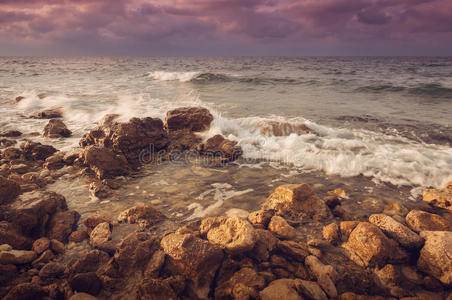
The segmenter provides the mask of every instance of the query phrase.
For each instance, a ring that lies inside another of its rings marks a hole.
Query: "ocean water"
[[[210,109],[215,118],[210,131],[202,134],[204,138],[220,133],[229,138],[237,141],[244,151],[244,157],[238,165],[259,167],[262,161],[271,162],[274,169],[284,168],[284,172],[306,173],[314,172],[337,178],[363,177],[374,182],[413,189],[429,186],[440,187],[452,179],[452,57],[298,57],[41,57],[0,57],[0,130],[16,129],[25,133],[24,137],[55,145],[59,149],[66,150],[76,147],[81,136],[106,113],[119,113],[122,119],[148,116],[164,118],[167,110],[182,106],[200,105]],[[32,135],[41,131],[47,121],[28,117],[50,107],[63,109],[65,122],[74,134],[70,139],[54,140]],[[269,121],[288,122],[292,124],[305,124],[318,134],[277,136],[262,133],[263,124]],[[19,96],[25,97],[16,105],[15,98]],[[248,191],[249,187],[244,186],[242,191]]]

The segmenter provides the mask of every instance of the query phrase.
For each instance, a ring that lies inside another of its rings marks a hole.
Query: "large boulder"
[[[182,107],[167,112],[165,123],[165,128],[169,131],[174,131],[187,129],[191,131],[197,132],[201,132],[209,129],[210,125],[213,120],[213,116],[206,108],[198,107]]]
[[[391,217],[384,214],[374,214],[369,217],[369,222],[379,227],[385,234],[398,242],[404,247],[411,249],[417,249],[422,247],[424,241],[421,237],[404,225],[396,221]]]
[[[48,123],[44,128],[43,135],[45,137],[56,138],[63,137],[67,137],[71,136],[72,133],[65,125],[62,120],[58,119],[50,119]]]
[[[447,183],[445,188],[441,189],[424,189],[423,192],[422,197],[423,195],[423,200],[431,205],[449,210],[452,210],[452,182],[448,182],[450,183]]]
[[[63,242],[67,240],[68,236],[76,229],[78,221],[80,217],[79,213],[75,211],[61,211],[63,212],[58,212],[53,215],[49,222],[47,232],[47,236],[51,239],[55,239]]]
[[[174,233],[166,236],[161,240],[161,246],[168,257],[167,266],[173,273],[184,275],[190,281],[190,285],[199,298],[206,299],[209,293],[211,284],[224,256],[223,252],[219,246],[212,244],[193,235],[189,234],[178,234]]]
[[[20,185],[14,181],[12,180],[7,179],[2,176],[0,176],[0,205],[1,205],[13,199],[18,195],[20,194]]]
[[[288,219],[299,221],[303,218],[308,217],[318,220],[327,218],[331,216],[331,212],[325,203],[316,195],[308,184],[303,183],[301,184],[293,184],[278,186],[271,195],[270,195],[262,206],[262,210],[273,210],[278,214]]]
[[[14,249],[31,249],[33,241],[31,238],[24,236],[20,229],[20,227],[11,223],[4,221],[0,221],[0,244],[7,244],[11,245]]]
[[[416,232],[427,231],[452,231],[452,223],[451,223],[445,219],[438,215],[418,210],[412,210],[407,214],[405,219],[407,224],[412,230]]]
[[[393,240],[386,237],[382,231],[376,226],[370,223],[364,222],[360,222],[350,234],[348,241],[342,246],[348,250],[351,259],[357,264],[364,267],[371,266],[382,266],[388,263],[396,263],[406,261],[408,257],[404,251],[400,249],[397,243]]]
[[[419,269],[441,281],[445,285],[452,285],[452,232],[446,231],[423,231],[420,235],[425,239],[425,243],[420,252],[420,256],[417,263]]]
[[[84,164],[88,165],[90,168],[96,175],[99,179],[110,178],[127,175],[131,172],[127,161],[124,155],[115,153],[110,149],[97,146],[89,146],[83,150],[83,156]]]
[[[230,253],[235,254],[241,253],[252,250],[257,240],[257,236],[254,228],[248,221],[235,216],[227,218],[221,217],[204,219],[201,224],[201,233],[206,234],[208,240],[212,243],[218,245]]]
[[[270,221],[268,225],[268,229],[280,237],[286,239],[292,239],[296,236],[296,232],[295,228],[288,224],[286,220],[283,218],[279,216],[273,216]]]
[[[49,145],[43,145],[40,143],[28,141],[21,145],[20,146],[20,147],[23,153],[25,159],[33,161],[43,161],[47,158],[49,157],[57,151],[53,146]]]

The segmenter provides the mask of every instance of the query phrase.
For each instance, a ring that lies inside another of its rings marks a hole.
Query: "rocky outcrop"
[[[270,195],[262,206],[262,210],[274,210],[278,214],[289,220],[300,221],[304,218],[312,218],[318,220],[324,219],[331,216],[331,212],[327,206],[312,190],[309,185],[303,183],[301,184],[293,184],[280,186],[276,188],[274,192]]]
[[[126,159],[124,155],[115,153],[110,149],[97,146],[89,146],[85,148],[82,154],[84,164],[88,165],[90,169],[94,172],[99,179],[109,178],[113,178],[119,176],[128,175],[130,172],[130,168]]]
[[[199,132],[207,130],[210,128],[210,125],[213,120],[213,116],[211,114],[207,109],[200,107],[183,107],[181,108],[175,109],[167,112],[166,117],[165,124],[165,128],[169,131],[177,131],[186,129],[190,131]]]
[[[53,138],[68,137],[72,135],[72,133],[60,119],[51,119],[48,123],[44,128],[43,135],[45,137]]]
[[[207,140],[203,146],[203,152],[204,154],[212,156],[212,158],[216,158],[220,159],[224,161],[234,161],[242,155],[242,150],[240,146],[237,146],[237,142],[229,140],[225,138],[221,135],[215,135]]]
[[[19,146],[22,151],[23,155],[26,160],[35,161],[43,161],[57,151],[53,146],[47,145],[43,145],[39,143],[29,141]]]
[[[416,232],[427,231],[452,231],[452,223],[441,217],[439,215],[433,214],[419,210],[412,210],[407,214],[405,219],[407,224],[412,230]]]
[[[423,198],[423,200],[431,205],[449,210],[452,210],[452,182],[448,182],[450,183],[447,183],[445,188],[441,189],[424,189],[422,194]]]
[[[21,188],[20,190],[20,185],[14,181],[7,179],[2,176],[0,176],[0,205],[1,205],[13,199],[20,194]]]

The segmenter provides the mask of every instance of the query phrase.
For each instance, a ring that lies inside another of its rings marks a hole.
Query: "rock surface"
[[[34,251],[18,250],[7,250],[5,251],[0,251],[0,264],[26,264],[31,262],[35,259],[37,255]]]
[[[111,231],[110,224],[106,222],[104,222],[99,224],[94,228],[90,234],[90,243],[93,247],[97,247],[110,240],[112,235]]]
[[[73,134],[72,133],[66,126],[61,119],[51,119],[45,127],[44,126],[43,136],[51,138],[68,137],[69,137]]]
[[[169,131],[174,131],[187,129],[191,131],[198,132],[204,131],[209,129],[210,125],[213,120],[213,116],[211,114],[207,109],[200,107],[184,107],[176,109],[167,112],[165,123],[165,128]]]
[[[3,177],[4,176],[0,176],[0,205],[5,203],[13,199],[20,194],[20,185],[14,181],[8,179]]]
[[[423,198],[423,200],[431,205],[449,210],[452,210],[452,184],[448,183],[445,188],[441,189],[424,189],[422,194]]]
[[[279,280],[272,281],[269,286],[262,290],[259,295],[262,300],[286,299],[287,300],[301,300],[303,299],[298,293],[295,286],[294,280],[290,279],[277,279]]]
[[[270,221],[268,225],[268,229],[272,232],[276,234],[278,236],[285,239],[292,239],[294,238],[296,234],[296,230],[290,225],[289,225],[285,219],[279,216],[273,216]]]
[[[452,231],[452,223],[443,218],[438,215],[418,210],[411,210],[406,216],[406,222],[409,227],[415,232],[428,231]]]
[[[90,168],[96,175],[100,179],[109,178],[113,178],[119,176],[128,175],[130,172],[130,168],[126,159],[124,155],[116,153],[109,149],[96,146],[88,146],[83,152],[83,156],[84,164],[88,165]]]
[[[137,205],[126,210],[120,213],[118,217],[118,222],[125,222],[131,224],[138,223],[144,227],[148,227],[153,225],[165,219],[165,216],[155,208],[149,205]]]

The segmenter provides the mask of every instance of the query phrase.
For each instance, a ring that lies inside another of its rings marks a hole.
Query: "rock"
[[[424,189],[423,192],[422,197],[423,195],[423,200],[431,205],[449,210],[452,210],[452,189],[450,183],[448,183],[444,189]]]
[[[266,202],[262,205],[262,209],[267,210],[274,210],[277,214],[282,216],[287,219],[291,219],[297,221],[305,217],[310,217],[318,220],[327,218],[331,216],[329,209],[323,201],[319,199],[308,185],[303,183],[304,184],[295,184],[285,185],[277,187],[273,193],[267,198]]]
[[[0,205],[1,205],[8,202],[13,199],[19,195],[21,190],[19,184],[12,180],[7,179],[2,176],[0,176]]]
[[[99,299],[89,294],[85,293],[75,293],[74,295],[69,298],[69,300],[96,300]]]
[[[227,299],[234,294],[234,289],[238,290],[239,289],[238,285],[242,285],[245,287],[240,287],[242,291],[247,290],[246,294],[257,295],[257,291],[262,289],[265,285],[265,279],[261,276],[254,270],[246,267],[241,269],[233,274],[230,279],[220,284],[215,290],[215,299]]]
[[[50,247],[54,252],[59,253],[64,253],[65,249],[65,245],[61,242],[59,240],[53,239],[52,239],[50,243]]]
[[[0,137],[18,137],[22,135],[22,132],[15,130],[11,130],[7,131],[0,133]]]
[[[329,297],[334,298],[338,296],[337,291],[334,282],[338,279],[338,275],[336,271],[333,267],[329,265],[325,265],[319,261],[317,257],[313,256],[309,256],[305,258],[305,263],[311,272],[317,279],[318,284],[319,284]]]
[[[42,253],[50,247],[50,241],[48,238],[44,237],[42,238],[40,238],[34,241],[33,246],[33,252],[34,250],[37,254],[41,254]]]
[[[164,280],[159,278],[155,279],[151,278],[144,281],[139,285],[138,291],[138,295],[137,299],[156,300],[164,299],[175,300],[179,298],[173,289],[170,283],[167,279]]]
[[[121,213],[118,217],[118,222],[125,222],[131,224],[138,223],[144,227],[149,227],[165,219],[165,216],[155,208],[149,205],[137,205],[126,210]]]
[[[216,245],[210,243],[190,234],[170,234],[161,239],[161,246],[168,257],[169,268],[174,270],[180,274],[185,276],[191,283],[193,289],[200,298],[207,298],[212,281],[220,265],[224,255],[222,250]]]
[[[92,182],[89,187],[89,192],[91,196],[91,197],[96,198],[102,199],[109,198],[112,194],[112,192],[110,188],[106,185],[101,182]]]
[[[96,272],[100,266],[104,265],[110,260],[110,256],[106,253],[102,251],[96,249],[89,252],[84,255],[80,258],[76,260],[71,264],[68,265],[70,274],[76,274],[90,272]]]
[[[0,264],[0,283],[4,283],[10,281],[16,277],[18,271],[16,266],[11,264]]]
[[[277,299],[294,300],[300,300],[304,299],[297,293],[295,286],[294,280],[290,279],[277,279],[279,280],[272,281],[269,286],[262,290],[259,294],[262,300],[273,300]]]
[[[322,233],[324,238],[328,241],[333,244],[337,244],[340,240],[340,232],[339,227],[336,223],[332,223],[324,227],[323,228]]]
[[[333,209],[337,206],[341,204],[340,199],[338,196],[334,195],[330,195],[325,197],[324,196],[323,200],[327,206],[331,209]]]
[[[0,244],[4,244],[3,243],[11,245],[14,249],[30,249],[32,246],[33,240],[27,237],[22,234],[17,226],[5,221],[0,221]]]
[[[77,223],[80,217],[79,213],[75,211],[66,211],[62,212],[58,212],[53,215],[49,222],[48,227],[47,234],[50,239],[56,239],[63,242],[67,240],[68,236],[76,229]]]
[[[74,292],[81,292],[90,294],[95,296],[99,294],[99,293],[102,288],[102,283],[98,277],[97,276],[95,272],[86,272],[88,273],[83,273],[77,274],[71,279],[69,283],[71,287]]]
[[[350,234],[359,223],[358,221],[342,221],[340,224],[340,230],[341,236],[343,241],[347,241],[349,238],[349,236]]]
[[[420,252],[420,256],[417,263],[418,269],[430,275],[439,280],[446,285],[452,285],[452,232],[446,231],[423,231],[419,234],[426,240],[424,246]]]
[[[295,282],[296,289],[302,294],[309,298],[307,299],[320,300],[327,300],[328,298],[325,293],[317,283],[313,281],[308,281],[299,279],[295,279],[294,284]]]
[[[98,224],[106,222],[111,224],[111,220],[108,218],[104,216],[96,214],[94,214],[85,219],[84,222],[83,222],[87,229],[89,234]]]
[[[82,149],[80,149],[76,148],[78,149],[73,149],[68,152],[64,154],[63,158],[63,162],[67,165],[73,165],[76,160],[79,159],[82,153]]]
[[[47,145],[43,145],[39,143],[28,141],[21,145],[20,148],[22,149],[24,157],[28,160],[35,161],[42,161],[54,154],[58,150],[53,147],[54,146]]]
[[[304,262],[305,258],[309,255],[308,246],[304,243],[292,241],[280,241],[278,244],[278,249],[284,254],[299,262]]]
[[[224,218],[210,218],[204,219],[201,223],[201,233],[207,232],[207,239],[212,243],[218,245],[230,253],[237,254],[252,250],[256,242],[257,238],[254,228],[248,221],[235,216],[234,217]],[[206,225],[212,221],[213,221],[210,225]]]
[[[452,231],[452,223],[441,217],[437,215],[418,210],[411,210],[406,216],[406,222],[409,227],[415,232],[428,231]]]
[[[106,222],[104,222],[96,226],[90,234],[90,244],[94,247],[98,246],[105,242],[106,242],[111,239],[111,235],[110,224]]]
[[[221,158],[226,161],[233,161],[240,157],[243,152],[240,146],[237,146],[237,142],[226,139],[220,135],[215,135],[207,140],[203,147],[203,151],[206,153],[212,154],[212,156],[217,158]]]
[[[280,237],[286,239],[293,239],[296,234],[296,229],[289,225],[285,219],[279,216],[273,216],[268,226],[268,229],[272,232],[273,232]]]
[[[23,100],[24,99],[26,98],[22,96],[18,96],[15,98],[15,102],[17,103]]]
[[[48,169],[49,170],[58,170],[64,167],[65,166],[64,157],[64,153],[60,152],[56,152],[56,153],[49,157],[45,160],[44,167]]]
[[[3,299],[4,300],[23,300],[38,299],[42,299],[49,294],[39,285],[35,283],[22,283],[13,287],[9,292]]]
[[[200,107],[184,107],[176,109],[167,112],[166,117],[165,124],[165,128],[169,131],[174,131],[186,129],[197,132],[208,130],[212,121],[213,121],[213,117],[207,109]]]
[[[248,219],[252,225],[260,227],[265,228],[266,228],[272,217],[273,217],[274,213],[275,212],[271,211],[258,210],[250,213],[249,212]]]
[[[365,222],[360,222],[351,233],[347,243],[343,244],[343,247],[349,251],[350,259],[359,265],[364,267],[371,266],[382,266],[388,263],[393,263],[402,262],[407,260],[407,254],[399,248],[396,242],[386,237],[378,227],[372,224]]]
[[[102,148],[97,146],[88,146],[82,153],[84,164],[88,165],[90,168],[96,175],[99,179],[112,178],[118,176],[127,176],[130,172],[130,168],[126,159],[124,155],[115,153],[111,150],[106,148]]]
[[[55,262],[51,262],[49,263],[48,263],[40,270],[39,275],[42,278],[58,278],[63,274],[65,269],[65,265],[60,263]]]
[[[31,262],[35,259],[37,255],[34,251],[18,250],[10,250],[6,251],[1,251],[0,254],[0,264],[26,264]]]
[[[156,277],[158,277],[160,270],[164,264],[165,260],[165,255],[164,251],[160,250],[156,251],[155,251],[148,263],[144,272],[144,274],[145,278]]]
[[[269,231],[258,228],[255,231],[257,239],[254,248],[249,252],[249,256],[255,259],[260,262],[268,260],[271,252],[275,249],[279,241],[274,234]]]
[[[424,242],[422,238],[407,227],[396,221],[392,217],[382,214],[374,214],[369,217],[369,221],[373,224],[377,226],[387,235],[398,242],[403,246],[410,249],[417,249],[423,246],[423,242]]]
[[[44,128],[43,135],[44,137],[55,138],[64,137],[68,137],[72,135],[72,133],[60,119],[50,119],[48,123]]]
[[[36,118],[41,119],[49,119],[62,118],[62,112],[58,109],[49,109],[38,113],[36,117]]]
[[[89,239],[89,235],[86,231],[82,230],[76,230],[71,233],[68,239],[69,239],[69,241],[77,242],[78,243],[83,241],[87,239]]]
[[[304,124],[293,124],[285,122],[269,121],[262,121],[258,124],[261,129],[261,134],[267,136],[288,136],[291,134],[303,135],[304,134],[315,134],[314,131]]]
[[[32,262],[32,265],[35,266],[45,264],[49,262],[55,258],[55,256],[52,251],[53,250],[47,249],[36,259]]]

